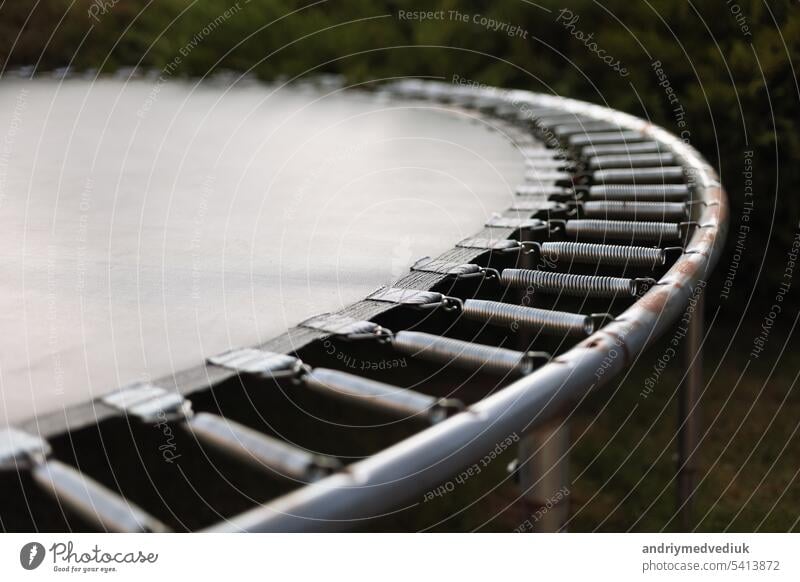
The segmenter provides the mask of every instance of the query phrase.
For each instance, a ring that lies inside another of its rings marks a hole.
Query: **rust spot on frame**
[[[636,305],[648,311],[656,314],[661,313],[671,296],[669,288],[662,286],[656,286],[637,302]]]
[[[716,240],[718,235],[718,231],[714,228],[702,228],[700,235],[700,242],[701,242],[709,247],[713,245]]]
[[[698,261],[690,258],[686,258],[674,264],[674,269],[679,273],[685,278],[692,277],[697,271],[699,267]]]

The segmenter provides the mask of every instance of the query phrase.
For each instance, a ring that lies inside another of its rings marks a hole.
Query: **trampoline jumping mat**
[[[101,396],[127,383],[156,378],[199,364],[208,356],[271,339],[310,316],[340,309],[402,275],[420,256],[437,256],[480,228],[492,211],[507,207],[524,168],[509,139],[466,114],[359,92],[324,93],[310,88],[282,88],[254,83],[231,87],[210,83],[69,79],[6,80],[0,87],[0,314],[0,425],[19,422]]]

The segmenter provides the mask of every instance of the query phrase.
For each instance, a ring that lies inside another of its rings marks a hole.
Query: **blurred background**
[[[0,61],[3,75],[106,75],[198,79],[212,75],[241,73],[272,82],[336,74],[348,85],[364,85],[407,76],[526,89],[587,100],[652,120],[690,142],[718,169],[731,202],[729,242],[707,291],[706,380],[702,400],[704,427],[695,526],[701,530],[797,530],[800,519],[800,455],[797,338],[798,297],[791,248],[799,229],[800,139],[798,132],[800,89],[794,66],[800,56],[800,7],[796,2],[747,0],[706,2],[645,1],[443,1],[433,2],[371,1],[205,0],[189,3],[177,0],[42,0],[0,3]],[[675,395],[682,370],[670,365],[659,377],[657,389],[645,400],[638,395],[664,349],[656,345],[615,389],[593,396],[574,425],[576,489],[570,494],[573,507],[572,531],[677,529],[674,502]],[[503,492],[495,492],[473,512],[458,512],[465,500],[451,495],[434,529],[508,529],[516,518],[503,511]],[[753,350],[759,337],[767,337],[762,351]],[[777,300],[781,305],[776,318],[769,315]],[[407,524],[418,530],[429,523]],[[629,403],[639,402],[634,415]]]

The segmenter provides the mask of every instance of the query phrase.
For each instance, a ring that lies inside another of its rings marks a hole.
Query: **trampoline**
[[[367,528],[398,511],[410,511],[466,468],[515,448],[518,462],[513,469],[529,502],[540,503],[565,483],[568,411],[634,364],[640,353],[693,305],[686,349],[700,351],[703,282],[719,256],[727,225],[727,200],[715,172],[694,149],[659,127],[621,112],[556,96],[408,80],[364,90],[323,95],[309,87],[275,90],[258,85],[223,91],[213,87],[114,83],[12,86],[3,97],[21,123],[30,110],[59,111],[63,144],[44,139],[51,113],[14,148],[35,153],[31,164],[5,165],[6,277],[2,294],[9,327],[20,331],[4,340],[2,387],[7,428],[0,432],[0,479],[7,494],[0,508],[4,529],[140,531],[324,531]],[[693,358],[681,396],[679,500],[686,507],[693,479],[699,358]],[[556,532],[569,506],[549,507],[540,525]],[[97,151],[73,150],[67,137],[84,130],[80,143],[98,143]],[[25,196],[10,196],[9,184],[26,190]],[[150,160],[132,165],[132,150]],[[84,114],[104,121],[82,126]],[[40,154],[50,170],[37,172]]]

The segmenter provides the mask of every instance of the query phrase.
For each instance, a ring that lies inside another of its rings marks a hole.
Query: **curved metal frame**
[[[464,96],[494,100],[499,104],[555,108],[613,124],[656,140],[671,152],[690,177],[698,212],[696,228],[683,253],[656,285],[618,317],[548,364],[462,412],[391,447],[326,478],[217,525],[206,531],[334,531],[356,526],[362,520],[382,515],[403,501],[432,488],[470,464],[510,435],[538,428],[590,390],[603,385],[632,364],[639,354],[680,316],[692,294],[717,261],[724,241],[728,219],[727,200],[714,170],[696,150],[662,128],[635,117],[608,108],[564,98],[517,90],[498,94],[497,90],[468,88],[414,81],[411,86],[430,97]],[[602,367],[605,373],[597,379],[595,374]]]

